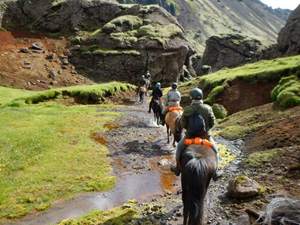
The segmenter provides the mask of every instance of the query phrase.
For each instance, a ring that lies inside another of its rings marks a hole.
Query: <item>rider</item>
[[[136,94],[138,95],[140,87],[145,86],[146,86],[146,82],[145,77],[146,76],[142,75],[140,81],[139,79],[137,93]]]
[[[211,136],[211,132],[210,130],[215,124],[215,117],[211,107],[208,105],[203,103],[203,95],[202,90],[198,88],[195,88],[191,90],[190,95],[192,102],[190,105],[185,107],[181,118],[181,123],[182,127],[186,129],[186,133],[185,135],[180,141],[177,146],[176,157],[177,166],[171,165],[170,170],[177,176],[179,176],[181,172],[180,162],[179,161],[179,157],[181,152],[186,146],[184,142],[185,139],[195,138],[197,135],[196,136],[189,133],[189,120],[195,111],[202,116],[205,122],[206,132],[205,132],[199,137],[203,138],[207,138],[213,145],[213,147],[212,147],[216,154],[218,159],[218,149],[214,141]]]
[[[154,89],[153,90],[151,95],[149,95],[153,97],[152,98],[149,105],[149,111],[147,112],[151,113],[151,106],[154,101],[154,100],[158,100],[161,99],[162,95],[163,96],[162,88],[161,90],[161,85],[158,81],[156,84],[156,88]]]
[[[173,107],[178,106],[179,108],[180,104],[181,96],[179,91],[177,89],[178,84],[174,82],[171,86],[172,88],[167,94],[166,98],[164,100],[165,106],[162,112],[162,125],[166,124],[165,123],[165,116],[167,113],[169,109],[169,107]]]

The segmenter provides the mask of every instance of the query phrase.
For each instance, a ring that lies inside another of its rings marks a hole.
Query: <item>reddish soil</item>
[[[62,68],[63,64],[61,57],[64,51],[68,51],[67,46],[67,40],[58,40],[50,38],[45,35],[41,34],[34,36],[31,35],[26,31],[19,29],[20,30],[8,31],[0,31],[0,78],[2,86],[32,90],[45,90],[51,87],[72,86],[82,84],[91,84],[93,82],[78,73],[75,68],[68,64],[66,69]],[[32,48],[32,43],[38,42],[43,44],[43,53],[35,53]],[[29,49],[28,53],[22,53],[20,49],[28,46]],[[54,79],[49,76],[50,71],[55,72],[57,76]],[[55,55],[53,59],[46,59],[46,56],[51,54]]]

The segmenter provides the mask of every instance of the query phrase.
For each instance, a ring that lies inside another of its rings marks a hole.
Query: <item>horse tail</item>
[[[207,189],[206,183],[208,168],[206,161],[201,157],[193,157],[186,165],[186,173],[184,174],[186,181],[186,186],[188,189],[186,198],[188,209],[187,209],[189,220],[188,224],[202,224],[203,213],[204,205],[204,200],[206,193]]]

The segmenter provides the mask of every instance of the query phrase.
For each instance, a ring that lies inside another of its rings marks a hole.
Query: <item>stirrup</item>
[[[178,170],[177,166],[171,165],[170,167],[170,171],[171,171],[177,176],[179,176],[181,172]]]

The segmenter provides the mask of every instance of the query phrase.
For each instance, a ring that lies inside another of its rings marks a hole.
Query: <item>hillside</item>
[[[245,1],[241,0],[221,0],[207,1],[203,0],[191,1],[178,0],[170,1],[161,1],[127,0],[129,1],[119,0],[122,3],[158,4],[164,7],[174,15],[176,16],[179,23],[183,26],[190,41],[193,41],[197,49],[200,53],[204,51],[205,42],[209,37],[214,35],[234,33],[243,35],[262,40],[270,40],[275,41],[280,30],[284,25],[287,18],[291,11],[278,9],[274,10],[257,0],[249,0]]]

